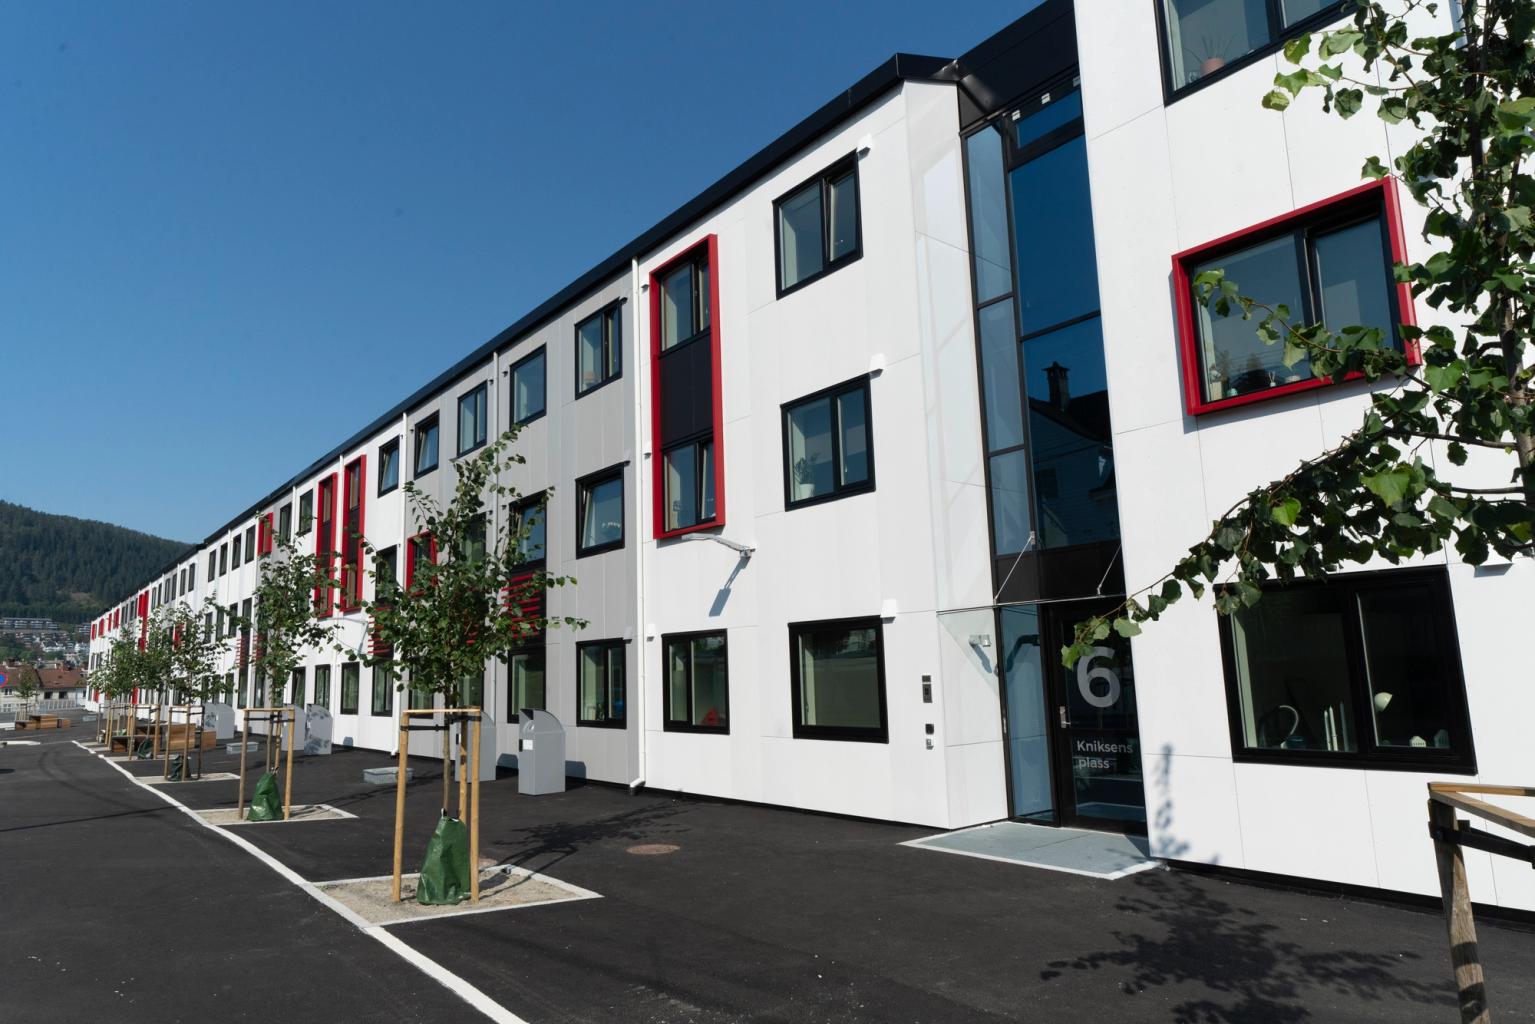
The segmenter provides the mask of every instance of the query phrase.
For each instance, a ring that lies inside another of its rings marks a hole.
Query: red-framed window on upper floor
[[[1186,410],[1193,416],[1322,387],[1333,381],[1314,376],[1306,359],[1286,367],[1283,344],[1267,344],[1256,333],[1261,310],[1245,321],[1237,305],[1224,317],[1199,302],[1193,282],[1201,272],[1220,268],[1242,294],[1270,307],[1286,306],[1295,325],[1322,323],[1335,330],[1358,326],[1378,328],[1416,364],[1419,358],[1416,344],[1401,337],[1400,326],[1416,324],[1410,287],[1394,281],[1393,265],[1408,259],[1396,181],[1388,176],[1174,255],[1173,284]]]
[[[343,477],[343,511],[341,521],[341,541],[342,561],[340,579],[340,605],[343,612],[355,609],[361,605],[362,596],[365,508],[366,455],[360,455],[345,465]]]
[[[652,443],[658,455],[653,459],[653,533],[659,539],[725,525],[725,492],[721,389],[718,259],[718,237],[711,234],[680,253],[650,274]]]
[[[333,579],[335,543],[337,474],[332,473],[320,480],[316,489],[317,496],[315,553],[318,570]],[[317,616],[325,617],[333,613],[334,602],[334,590],[329,587],[318,587],[315,591],[315,607]]]
[[[413,587],[417,566],[422,562],[435,563],[437,556],[437,545],[435,537],[428,532],[423,532],[409,538],[406,545],[405,573],[404,586],[408,593]]]
[[[257,522],[257,553],[259,557],[266,557],[272,553],[274,540],[274,513],[265,513]]]

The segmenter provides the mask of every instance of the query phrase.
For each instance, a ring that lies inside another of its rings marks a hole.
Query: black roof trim
[[[484,363],[628,269],[631,261],[648,255],[672,237],[740,193],[814,139],[879,98],[890,89],[906,81],[954,81],[950,59],[898,52],[652,227],[639,235],[364,427],[208,535],[193,548],[200,551],[245,520],[259,514],[287,496],[289,490],[385,428],[391,421],[416,410],[474,367]],[[150,576],[151,581],[133,591],[144,590],[188,557],[185,553]]]

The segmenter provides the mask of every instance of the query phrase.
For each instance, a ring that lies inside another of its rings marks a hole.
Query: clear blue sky
[[[205,535],[686,200],[896,51],[955,56],[1020,15],[1033,0],[722,3],[277,3],[21,0],[0,5],[0,398],[6,426],[0,457],[0,497],[39,509],[101,519],[190,542]]]

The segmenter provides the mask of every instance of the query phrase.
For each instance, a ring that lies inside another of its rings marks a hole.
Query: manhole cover
[[[668,854],[676,852],[681,848],[677,845],[662,843],[647,843],[628,847],[626,853],[643,856]]]

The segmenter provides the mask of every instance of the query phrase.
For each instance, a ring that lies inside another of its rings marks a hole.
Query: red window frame
[[[1396,178],[1387,176],[1175,254],[1172,258],[1172,278],[1185,409],[1195,416],[1333,385],[1331,378],[1314,378],[1217,400],[1206,399],[1196,309],[1192,293],[1190,268],[1224,252],[1237,251],[1352,205],[1364,210],[1377,203],[1386,223],[1393,263],[1405,263],[1408,259]],[[1411,287],[1405,283],[1394,284],[1399,325],[1416,325]],[[1418,346],[1413,339],[1402,339],[1407,360],[1414,366],[1421,362]],[[1356,379],[1358,375],[1349,375],[1344,379]]]
[[[257,551],[258,557],[265,557],[270,555],[273,549],[274,531],[274,513],[265,513],[258,521],[257,540]]]
[[[710,233],[652,270],[649,276],[651,425],[653,504],[653,538],[664,539],[703,530],[718,529],[726,524],[721,358],[721,312],[719,300],[718,236]],[[677,265],[697,258],[701,251],[705,252],[709,267],[709,280],[712,411],[712,463],[715,492],[715,518],[710,521],[670,530],[665,529],[665,470],[661,439],[661,290],[664,279]]]
[[[437,543],[434,535],[426,530],[407,539],[405,547],[404,586],[406,591],[410,590],[413,585],[415,566],[419,557],[419,552],[424,542],[427,558],[430,562],[435,563],[437,559]]]
[[[362,594],[363,564],[363,549],[362,538],[365,533],[366,475],[366,455],[362,454],[345,464],[343,471],[343,502],[339,519],[342,532],[341,542],[342,560],[340,575],[340,610],[344,613],[360,607]],[[355,523],[351,522],[355,499]]]
[[[336,495],[337,473],[332,473],[320,479],[316,488],[315,531],[315,550],[317,569],[333,580],[334,565],[336,512]],[[316,587],[314,598],[317,617],[323,618],[331,615],[334,609],[334,590],[330,587]]]

